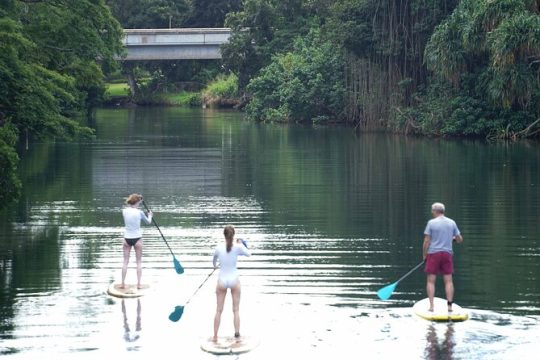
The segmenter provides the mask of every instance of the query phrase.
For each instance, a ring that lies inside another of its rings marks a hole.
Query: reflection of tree
[[[528,143],[488,144],[481,141],[422,139],[384,134],[367,134],[356,137],[346,130],[326,127],[314,129],[295,126],[244,124],[226,124],[222,142],[223,160],[223,192],[224,196],[243,197],[253,196],[264,210],[257,217],[257,223],[269,228],[269,232],[286,230],[289,234],[308,234],[314,241],[302,245],[267,242],[260,245],[268,250],[277,251],[285,248],[301,253],[306,250],[349,250],[328,261],[342,264],[393,265],[395,273],[384,277],[395,276],[420,260],[423,229],[430,216],[429,207],[432,202],[441,201],[447,205],[448,216],[456,220],[465,237],[465,244],[456,247],[457,293],[478,294],[479,287],[485,291],[477,297],[495,293],[510,298],[526,289],[529,294],[539,290],[540,283],[532,277],[520,276],[509,286],[490,274],[511,268],[522,274],[537,274],[535,256],[521,256],[539,245],[538,202],[540,152]],[[354,250],[381,252],[380,256],[354,256]],[[410,288],[423,289],[422,280],[419,276],[408,281],[415,282]],[[476,275],[465,282],[459,280],[461,275],[472,272]],[[478,301],[492,302],[493,296],[486,296]],[[365,276],[378,276],[371,267]],[[319,241],[325,239],[339,239],[339,242]],[[520,249],[513,254],[507,249]],[[485,256],[477,256],[480,248]],[[498,306],[493,303],[483,306]]]
[[[133,342],[137,341],[140,337],[140,332],[142,328],[141,325],[141,301],[137,297],[136,318],[135,331],[132,335],[128,322],[128,319],[126,310],[125,301],[126,300],[122,299],[121,304],[123,316],[124,323],[124,339],[128,342]]]
[[[0,322],[0,333],[7,333],[15,327],[11,322],[14,316],[14,306],[18,294],[21,290],[36,293],[56,291],[60,288],[61,274],[59,236],[59,227],[31,227],[18,229],[8,224],[5,229],[0,225],[0,281],[5,288],[0,292],[0,307],[1,311]]]
[[[430,360],[449,360],[453,359],[455,342],[454,335],[454,323],[448,323],[445,330],[444,337],[440,343],[439,340],[436,329],[434,324],[430,324],[428,328],[428,332],[426,337],[427,341],[425,352],[426,358]],[[444,326],[443,324],[440,325]]]

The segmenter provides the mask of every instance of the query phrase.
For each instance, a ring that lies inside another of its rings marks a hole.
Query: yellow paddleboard
[[[120,284],[112,282],[108,287],[107,292],[109,295],[121,298],[134,298],[142,296],[147,292],[150,286],[147,284],[142,284],[140,289],[138,289],[136,284],[125,284],[125,288],[120,288]]]
[[[258,346],[259,342],[255,338],[251,337],[245,337],[243,336],[239,338],[229,337],[219,337],[217,342],[213,342],[211,338],[204,340],[201,345],[201,349],[207,352],[218,355],[235,354],[239,354],[248,352],[252,350]]]
[[[412,309],[415,314],[427,320],[433,321],[444,322],[458,322],[467,320],[469,317],[468,311],[464,309],[460,306],[454,303],[452,306],[452,312],[448,312],[447,302],[446,299],[434,297],[434,311],[430,312],[429,309],[429,300],[430,299],[426,298],[415,303]]]

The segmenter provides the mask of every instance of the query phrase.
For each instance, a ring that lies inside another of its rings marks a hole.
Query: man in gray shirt
[[[452,311],[452,306],[454,293],[454,289],[452,276],[453,272],[453,241],[460,243],[464,240],[455,222],[451,219],[444,216],[445,210],[444,204],[440,203],[434,203],[431,208],[433,219],[429,220],[424,232],[423,253],[423,257],[425,261],[425,271],[427,275],[427,283],[426,287],[427,293],[430,303],[430,307],[429,311],[433,311],[433,301],[435,293],[435,287],[437,274],[443,276],[448,307],[448,312]]]

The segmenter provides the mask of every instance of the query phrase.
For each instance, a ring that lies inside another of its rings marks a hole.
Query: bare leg
[[[122,277],[121,288],[125,288],[125,280],[127,272],[127,268],[128,268],[131,246],[130,247],[124,239],[123,244],[123,258]]]
[[[427,295],[429,299],[430,306],[429,311],[433,311],[434,310],[434,306],[433,301],[435,293],[436,275],[434,274],[428,274],[427,277],[427,282],[426,287]]]
[[[447,300],[449,303],[448,307],[448,311],[452,311],[452,307],[451,303],[453,302],[454,292],[453,279],[452,274],[448,274],[450,275],[443,275],[444,285],[445,285],[445,289]]]
[[[137,288],[141,288],[142,265],[142,250],[143,248],[142,239],[141,239],[134,245],[136,257],[137,273]]]
[[[239,309],[241,293],[241,288],[240,281],[238,280],[236,285],[231,289],[231,293],[233,302],[234,326],[235,332],[235,337],[239,337],[240,331],[240,318]]]
[[[216,287],[216,312],[214,320],[214,332],[213,341],[216,342],[218,338],[218,333],[220,325],[221,315],[223,311],[223,309],[225,298],[227,291],[227,289],[222,286],[218,280],[218,283]]]

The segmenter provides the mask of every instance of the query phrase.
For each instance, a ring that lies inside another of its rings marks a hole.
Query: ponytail
[[[224,229],[224,234],[226,241],[226,248],[227,252],[230,252],[232,248],[233,244],[233,240],[235,232],[235,230],[233,226],[231,225],[226,225]]]

